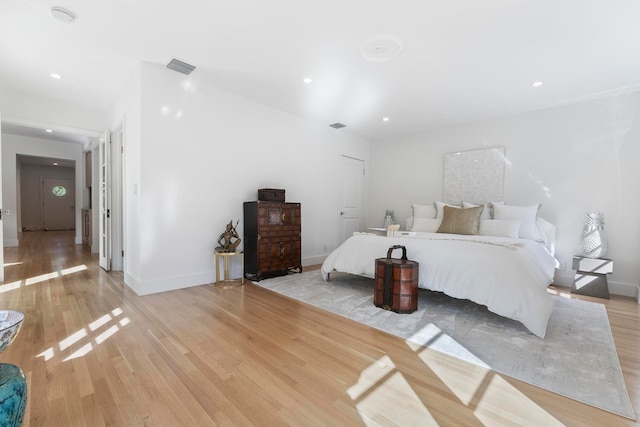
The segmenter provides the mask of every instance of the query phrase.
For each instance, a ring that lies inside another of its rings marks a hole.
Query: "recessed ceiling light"
[[[56,162],[53,163],[54,166],[58,166],[58,163]]]
[[[54,131],[50,129],[48,129],[44,130],[48,133],[52,133]]]
[[[383,116],[382,121],[387,122],[389,121],[389,117],[384,117]]]
[[[543,85],[543,82],[541,81],[537,81],[531,84],[533,85],[531,86],[535,87],[539,87]]]
[[[57,79],[61,79],[63,77],[59,74],[55,73],[52,73],[50,74],[51,78]]]
[[[308,84],[312,83],[312,79],[307,77],[308,78],[304,78],[303,82],[306,84]]]
[[[75,19],[75,15],[71,12],[63,8],[58,6],[55,6],[51,8],[51,12],[52,16],[53,16],[60,21],[66,23],[73,23]]]

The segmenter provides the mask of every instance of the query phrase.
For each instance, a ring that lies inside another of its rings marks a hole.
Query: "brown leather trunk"
[[[374,304],[378,307],[400,313],[411,313],[417,310],[418,292],[418,271],[419,263],[414,261],[408,260],[406,256],[406,247],[397,245],[390,248],[387,254],[387,258],[376,259],[375,289]],[[402,249],[403,254],[401,259],[395,259],[390,257],[394,249]]]
[[[285,202],[285,189],[277,189],[265,188],[258,190],[258,201],[284,202]]]

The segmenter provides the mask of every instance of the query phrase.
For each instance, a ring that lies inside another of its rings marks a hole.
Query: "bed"
[[[330,280],[330,273],[336,271],[374,278],[375,258],[384,257],[389,247],[395,245],[406,246],[409,259],[419,262],[419,287],[444,293],[454,298],[467,299],[485,306],[494,313],[520,322],[534,334],[543,339],[554,301],[546,289],[553,281],[554,271],[558,264],[553,255],[553,241],[555,237],[555,228],[541,218],[534,218],[540,239],[488,235],[467,235],[452,233],[421,231],[389,236],[382,236],[365,233],[356,233],[326,257],[321,269],[324,281]]]

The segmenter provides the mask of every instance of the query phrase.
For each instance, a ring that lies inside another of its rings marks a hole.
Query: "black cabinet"
[[[300,203],[254,201],[244,203],[244,232],[245,276],[250,279],[259,280],[263,278],[286,274],[290,271],[302,272],[301,257],[301,208]]]

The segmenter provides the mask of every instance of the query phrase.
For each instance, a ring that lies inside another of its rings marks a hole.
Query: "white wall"
[[[508,164],[505,174],[505,201],[509,204],[523,204],[543,203],[542,216],[557,224],[557,259],[568,268],[557,273],[558,283],[570,284],[572,280],[571,259],[576,250],[585,215],[589,211],[604,212],[610,250],[607,256],[614,260],[614,274],[609,278],[612,292],[636,296],[640,273],[640,183],[640,124],[640,93],[631,93],[543,110],[526,114],[458,127],[373,145],[371,149],[371,183],[369,226],[381,225],[385,209],[395,209],[396,219],[403,221],[411,214],[411,203],[427,203],[443,198],[443,157],[445,153],[504,145]]]
[[[132,119],[126,105],[135,113],[136,101],[123,101],[121,114],[126,117],[126,174],[135,169],[133,177],[126,176],[125,209],[140,210],[136,228],[127,223],[127,242],[139,239],[138,253],[131,254],[131,248],[125,247],[125,265],[140,274],[128,276],[138,281],[127,282],[137,293],[142,294],[214,282],[213,249],[228,220],[241,220],[238,230],[242,231],[242,202],[256,200],[257,189],[266,187],[285,188],[287,201],[302,202],[302,247],[303,265],[319,262],[337,243],[337,178],[340,153],[348,153],[369,162],[369,143],[327,126],[319,125],[213,87],[195,82],[187,77],[157,65],[143,64],[141,71],[141,116],[140,137],[129,136]],[[327,252],[322,248],[328,242]],[[139,261],[141,267],[132,266]]]
[[[72,160],[76,162],[75,174],[76,186],[76,207],[75,212],[76,222],[75,243],[81,243],[81,223],[80,219],[82,202],[82,190],[84,186],[84,169],[81,165],[83,158],[81,144],[57,142],[49,140],[25,137],[8,134],[2,134],[2,208],[14,213],[3,217],[4,246],[18,246],[18,221],[17,214],[18,210],[17,179],[17,161],[16,156],[19,154]]]

